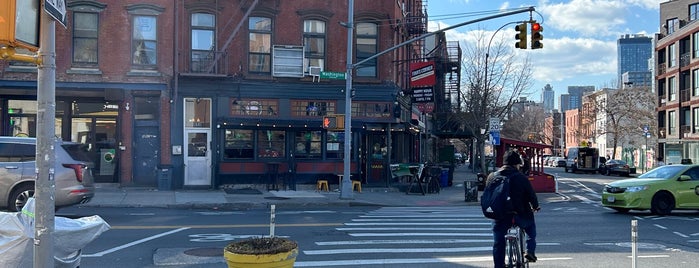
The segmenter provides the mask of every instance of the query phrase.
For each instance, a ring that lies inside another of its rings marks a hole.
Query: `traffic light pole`
[[[53,234],[55,230],[55,189],[54,172],[55,154],[54,150],[55,124],[55,72],[56,68],[55,61],[55,21],[48,13],[43,10],[43,0],[40,12],[40,48],[38,52],[38,56],[41,63],[38,65],[37,88],[37,135],[36,154],[37,178],[35,184],[35,209],[34,213],[35,219],[33,268],[54,267],[54,245]]]

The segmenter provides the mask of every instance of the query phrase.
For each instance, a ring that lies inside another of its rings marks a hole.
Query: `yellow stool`
[[[355,188],[360,194],[362,192],[361,183],[360,181],[353,180],[352,183],[352,188],[354,192]]]
[[[316,187],[316,191],[320,191],[324,189],[324,191],[328,192],[329,191],[328,182],[327,180],[318,180],[317,183]]]

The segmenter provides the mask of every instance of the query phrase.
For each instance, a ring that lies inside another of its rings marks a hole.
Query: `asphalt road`
[[[288,236],[298,241],[301,250],[294,267],[492,267],[490,252],[491,248],[490,221],[482,217],[477,206],[446,206],[442,207],[349,207],[306,210],[276,210],[274,235]],[[600,206],[600,193],[605,182],[624,178],[587,174],[564,173],[561,168],[549,170],[558,174],[561,201],[542,204],[543,210],[537,214],[539,262],[532,267],[630,267],[632,262],[631,224],[632,220],[638,221],[637,267],[692,267],[699,256],[699,233],[696,229],[699,213],[693,211],[679,212],[663,217],[651,215],[647,212],[621,214]],[[222,248],[230,241],[250,236],[266,235],[270,233],[270,210],[235,211],[158,209],[152,208],[85,208],[73,207],[60,210],[57,216],[78,217],[99,214],[113,227],[83,249],[82,267],[226,267],[221,256]]]

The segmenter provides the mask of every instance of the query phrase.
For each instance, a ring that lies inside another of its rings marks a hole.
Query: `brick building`
[[[389,164],[399,162],[419,162],[434,155],[436,142],[430,142],[428,117],[411,101],[411,63],[421,62],[433,66],[434,112],[450,110],[452,90],[458,91],[458,79],[460,54],[459,45],[448,47],[443,35],[402,46],[353,69],[351,156],[344,156],[344,131],[322,128],[323,117],[345,113],[345,80],[335,78],[347,70],[348,1],[301,0],[297,1],[260,0],[248,1],[225,0],[145,1],[68,1],[68,27],[56,27],[57,135],[63,139],[81,142],[90,147],[98,164],[98,182],[114,182],[122,185],[157,186],[164,188],[210,188],[225,184],[261,183],[271,171],[278,175],[293,169],[298,183],[314,183],[317,178],[343,172],[343,157],[351,157],[351,173],[368,184],[382,186],[390,184]],[[354,7],[353,64],[426,33],[427,22],[425,1],[380,1],[356,0]],[[21,132],[31,136],[36,111],[31,111],[36,95],[36,68],[26,63],[1,61],[0,104],[3,135],[15,135]],[[111,162],[103,160],[109,153],[116,156]]]

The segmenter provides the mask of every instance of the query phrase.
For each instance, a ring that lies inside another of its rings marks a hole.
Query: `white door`
[[[185,175],[184,186],[211,186],[211,163],[212,151],[210,147],[211,142],[210,131],[197,129],[198,130],[186,130],[186,145],[184,154],[185,156]]]

